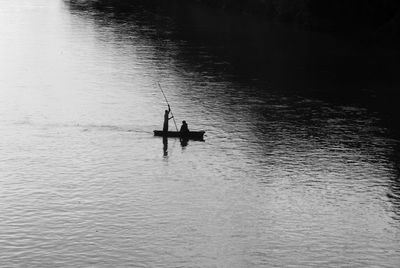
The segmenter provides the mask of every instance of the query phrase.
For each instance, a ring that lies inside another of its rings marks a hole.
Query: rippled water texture
[[[279,75],[282,81],[298,67],[286,68],[291,55],[265,51],[264,58],[270,58],[270,76],[242,77],[225,57],[216,57],[223,41],[204,42],[197,39],[189,23],[184,30],[169,17],[139,8],[127,17],[114,16],[112,11],[81,7],[59,0],[0,0],[0,266],[7,267],[398,267],[400,260],[400,220],[399,141],[381,121],[379,115],[359,105],[343,104],[280,88],[273,78]],[[190,141],[186,147],[178,140],[170,139],[167,144],[152,135],[152,130],[161,128],[165,103],[156,82],[161,83],[170,102],[177,121],[187,120],[190,128],[207,130],[205,142]],[[285,35],[294,37],[289,30]]]

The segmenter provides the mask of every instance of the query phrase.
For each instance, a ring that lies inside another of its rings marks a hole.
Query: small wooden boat
[[[185,133],[177,131],[171,131],[165,132],[161,130],[154,130],[154,136],[170,137],[183,138],[183,139],[198,140],[203,141],[204,139],[203,137],[205,133],[205,131],[192,131]]]

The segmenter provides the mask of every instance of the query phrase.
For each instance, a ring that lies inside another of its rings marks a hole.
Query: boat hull
[[[154,130],[154,136],[169,137],[181,138],[185,139],[196,140],[204,140],[204,137],[205,131],[191,131],[187,133],[182,133],[178,131],[171,131],[165,132],[161,130]]]

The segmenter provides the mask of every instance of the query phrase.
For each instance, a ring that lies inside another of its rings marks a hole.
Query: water
[[[400,262],[400,224],[399,139],[378,112],[362,105],[315,97],[315,88],[321,85],[336,87],[334,80],[323,84],[314,73],[305,80],[293,70],[301,70],[302,54],[290,53],[249,52],[250,61],[257,63],[259,72],[243,71],[250,65],[245,61],[234,62],[235,42],[228,48],[222,46],[233,38],[231,33],[225,37],[216,32],[177,21],[152,9],[136,9],[131,16],[116,16],[113,12],[78,6],[63,1],[29,0],[10,1],[2,0],[0,14],[0,227],[0,267],[336,267],[397,267]],[[182,147],[179,140],[169,139],[167,145],[152,135],[152,130],[161,128],[165,104],[157,84],[158,80],[166,92],[177,120],[188,120],[189,128],[207,130],[205,142],[190,142]],[[284,30],[272,25],[267,40],[301,39],[309,33],[294,29]],[[259,70],[258,55],[272,60]],[[326,38],[316,36],[310,46],[325,42]],[[375,77],[375,84],[385,87],[385,81]],[[207,43],[196,37],[211,34]],[[299,87],[291,90],[296,77],[305,81],[295,80]],[[339,47],[332,56],[344,51]]]

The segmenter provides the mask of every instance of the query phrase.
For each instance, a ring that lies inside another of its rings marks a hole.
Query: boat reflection
[[[168,139],[167,137],[163,137],[162,142],[163,140],[163,155],[164,157],[168,157]],[[189,139],[185,138],[181,138],[180,140],[180,144],[182,148],[182,150],[186,149],[186,147],[187,147],[189,143]]]

